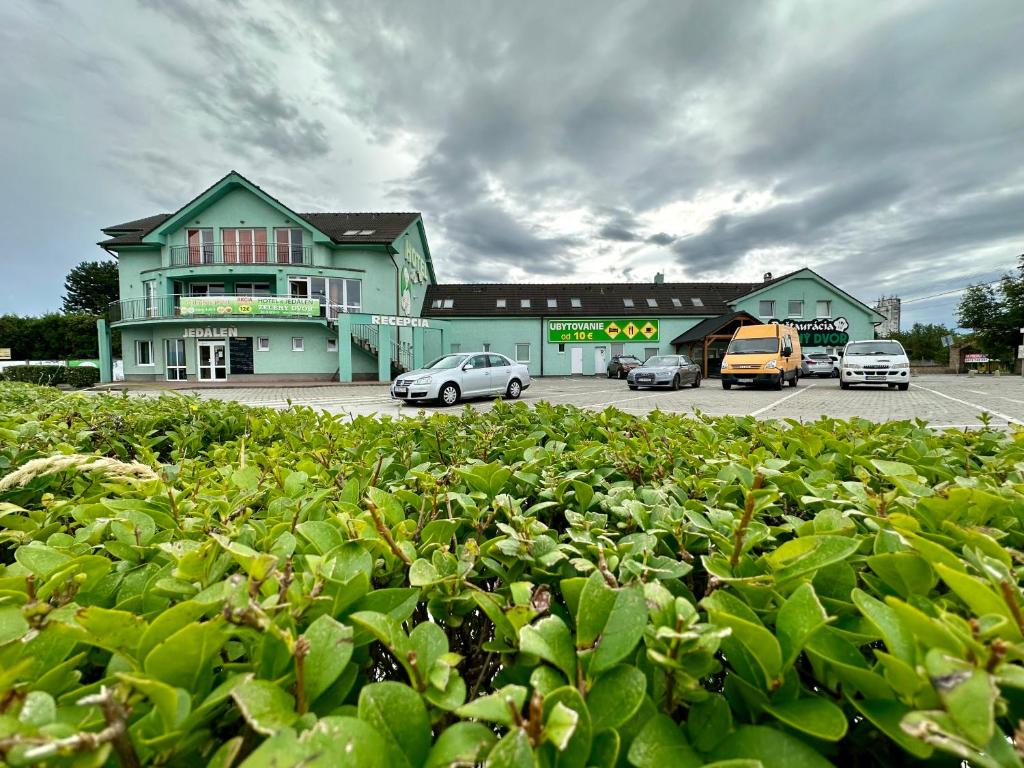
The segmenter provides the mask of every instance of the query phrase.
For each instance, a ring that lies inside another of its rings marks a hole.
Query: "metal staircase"
[[[379,332],[379,327],[375,325],[363,324],[352,324],[352,340],[355,345],[374,357],[379,358],[380,353]],[[411,343],[405,342],[400,342],[396,339],[392,338],[390,342],[390,369],[392,378],[412,369],[413,365],[413,348]]]

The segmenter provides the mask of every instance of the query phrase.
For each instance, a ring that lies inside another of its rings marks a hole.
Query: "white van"
[[[909,358],[900,342],[886,339],[849,342],[844,349],[840,365],[840,388],[847,389],[854,384],[887,385],[890,389],[897,388],[902,391],[909,390],[910,368]]]

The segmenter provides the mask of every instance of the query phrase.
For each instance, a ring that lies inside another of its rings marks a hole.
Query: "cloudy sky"
[[[1024,250],[1024,3],[1019,0],[793,1],[527,2],[180,0],[3,0],[0,11],[0,201],[7,242],[1,251],[0,312],[34,313],[59,307],[65,271],[83,259],[101,258],[99,227],[175,208],[233,168],[298,210],[417,210],[423,212],[440,281],[522,281],[649,280],[660,270],[671,280],[753,280],[807,265],[869,303],[886,292],[910,299],[944,294],[904,304],[904,319],[952,323],[957,287],[998,277]]]

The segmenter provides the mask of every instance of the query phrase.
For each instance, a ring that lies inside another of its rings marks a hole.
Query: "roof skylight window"
[[[507,304],[507,300],[503,298],[496,300],[496,308],[506,308]]]
[[[634,307],[634,302],[632,298],[623,298],[623,303],[625,307]]]
[[[703,300],[698,297],[691,297],[691,301],[695,307],[703,307],[704,305]]]
[[[656,300],[652,298],[647,298],[646,301],[648,307],[657,307],[658,305]]]

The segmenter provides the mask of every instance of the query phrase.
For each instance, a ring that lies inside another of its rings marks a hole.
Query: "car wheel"
[[[636,385],[631,384],[627,386],[629,387],[629,389],[634,391],[638,390],[638,386]]]
[[[730,390],[732,386],[732,383],[724,380],[722,382],[722,388],[725,390]]]
[[[845,381],[841,381],[840,384],[840,388],[844,390],[845,390],[849,389],[851,385]]]
[[[618,377],[621,381],[621,379],[625,379],[627,374],[626,374],[625,370],[620,370],[619,373]]]
[[[677,373],[673,378],[671,384],[671,388],[674,392],[680,389],[680,377]]]
[[[691,384],[692,388],[699,388],[701,384],[702,378],[701,374],[698,372],[695,376],[693,383]]]
[[[442,386],[439,392],[438,401],[445,406],[452,406],[458,402],[460,394],[458,386],[450,382]]]
[[[612,379],[610,378],[614,378],[614,375],[610,369],[607,373],[607,378]]]
[[[903,383],[905,384],[901,384],[897,385],[900,392],[901,391],[908,391],[909,389],[909,383]]]
[[[840,371],[837,369],[833,369],[831,376],[833,378],[839,378],[840,376]]]
[[[522,389],[520,381],[516,379],[512,379],[509,383],[507,388],[506,395],[507,399],[517,399],[520,397]]]
[[[773,389],[778,390],[782,390],[785,378],[785,374],[780,372],[778,379],[773,384]]]

